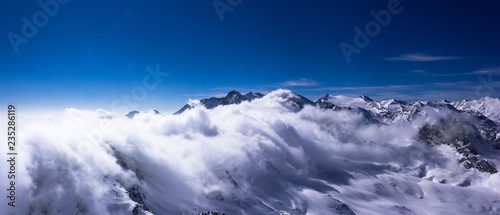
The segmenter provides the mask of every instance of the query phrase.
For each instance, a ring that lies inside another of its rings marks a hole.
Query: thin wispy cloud
[[[485,69],[474,71],[468,74],[483,75],[491,75],[489,74],[494,75],[500,75],[500,67],[495,67],[491,68]]]
[[[203,93],[199,94],[184,94],[184,96],[189,97],[224,97],[227,93],[226,94],[222,93]]]
[[[405,89],[412,89],[417,87],[421,87],[424,86],[420,84],[417,84],[413,85],[394,85],[374,86],[362,86],[342,87],[331,87],[319,88],[315,88],[315,90],[323,91],[325,90],[332,91],[336,91],[355,90],[364,90],[368,91],[377,90],[386,90]]]
[[[270,87],[272,86],[262,85],[257,85],[253,88],[241,87],[218,87],[206,89],[206,90],[214,92],[215,93],[210,93],[210,95],[214,95],[225,94],[230,91],[235,90],[241,93],[246,93],[250,92],[257,93],[255,92],[264,93],[266,94],[270,92],[275,88]],[[271,90],[267,89],[269,88],[273,88]]]
[[[425,70],[414,70],[411,72],[427,76],[445,77],[459,76],[463,75],[467,75],[467,73],[449,73],[451,74],[435,73],[429,72]]]
[[[466,88],[464,87],[475,85],[473,84],[478,84],[478,82],[468,81],[461,81],[457,82],[437,82],[429,84],[430,85],[440,87],[452,87],[450,88],[462,86],[461,88]]]
[[[320,83],[315,81],[311,79],[307,79],[303,78],[304,79],[297,80],[293,80],[284,82],[279,84],[280,86],[287,87],[294,87],[298,86],[303,87],[310,87],[319,86],[320,84]]]
[[[394,57],[384,58],[384,60],[397,61],[402,61],[421,62],[439,61],[450,60],[456,60],[461,59],[461,57],[453,56],[435,56],[419,54],[405,54],[407,55],[402,55],[398,57]]]
[[[426,70],[419,69],[411,71],[414,73],[423,75],[427,76],[446,77],[458,76],[471,75],[491,75],[500,76],[500,67],[492,67],[490,68],[478,70],[472,72],[462,73],[451,73],[447,74],[441,73],[436,73],[430,72]]]

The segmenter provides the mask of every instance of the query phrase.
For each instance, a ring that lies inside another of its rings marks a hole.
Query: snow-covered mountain
[[[500,122],[500,99],[496,98],[485,97],[478,100],[465,100],[453,102],[451,103],[456,109],[469,112],[477,112],[481,114],[498,123]]]
[[[266,95],[255,93],[241,94],[233,90],[225,97],[192,101],[175,114],[169,115],[135,112],[129,117],[99,110],[95,112],[70,109],[58,115],[23,121],[23,144],[19,144],[25,161],[19,164],[21,182],[18,186],[21,205],[15,209],[21,214],[221,214],[319,214],[500,214],[500,122],[497,117],[500,109],[499,99],[487,98],[454,102],[444,101],[403,101],[395,100],[375,101],[364,95],[357,98],[327,95],[313,102],[291,91],[279,89]],[[110,128],[94,130],[102,124],[110,124]]]

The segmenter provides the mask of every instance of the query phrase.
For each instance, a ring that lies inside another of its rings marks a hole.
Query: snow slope
[[[464,100],[450,103],[459,110],[466,111],[478,112],[492,120],[496,122],[496,123],[500,123],[500,99],[496,98],[485,97],[478,100]]]

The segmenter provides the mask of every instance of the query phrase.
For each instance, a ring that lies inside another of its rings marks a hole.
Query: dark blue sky
[[[326,93],[355,96],[365,94],[379,100],[392,98],[408,100],[415,99],[423,100],[476,98],[486,96],[500,97],[500,3],[496,1],[420,1],[416,0],[358,1],[312,1],[298,0],[276,1],[224,0],[191,2],[182,0],[142,1],[134,0],[112,1],[70,1],[42,0],[41,2],[57,3],[58,10],[54,11],[54,4],[48,6],[49,14],[35,1],[7,0],[0,3],[1,32],[4,36],[0,40],[1,74],[0,99],[4,104],[14,102],[29,110],[63,109],[69,107],[84,109],[113,109],[126,103],[123,98],[129,96],[135,106],[129,108],[142,110],[157,109],[168,113],[177,110],[190,98],[201,98],[224,94],[231,90],[268,92],[278,88],[287,88],[315,100]],[[395,12],[384,28],[371,14],[372,10],[378,13],[383,10]],[[358,27],[365,35],[367,23],[372,36],[369,42],[364,41],[363,47],[356,47],[355,38],[359,39],[354,28]],[[149,66],[155,70],[158,64],[160,73],[170,73],[159,84],[145,68]],[[348,62],[339,45],[343,42],[357,49],[357,53],[352,53]],[[213,4],[225,11],[219,15]],[[26,25],[32,25],[37,29],[35,33]],[[29,24],[24,24],[23,17],[27,18]]]

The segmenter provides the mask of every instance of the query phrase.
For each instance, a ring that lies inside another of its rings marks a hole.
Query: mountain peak
[[[331,98],[331,95],[329,94],[325,94],[324,96],[314,101],[315,102],[326,101]]]
[[[137,114],[140,112],[135,110],[133,111],[131,111],[127,114],[125,116],[131,119]]]
[[[260,93],[256,92],[258,93],[248,92],[247,94],[243,95],[243,98],[249,101],[254,100],[252,99],[260,98],[264,97],[264,94]]]
[[[222,105],[234,104],[238,104],[242,102],[242,99],[243,97],[238,91],[232,90],[223,98]]]
[[[374,102],[374,100],[373,100],[369,97],[365,95],[361,95],[360,98],[367,102]]]
[[[230,91],[227,95],[227,96],[234,95],[241,95],[238,91],[234,90]]]

